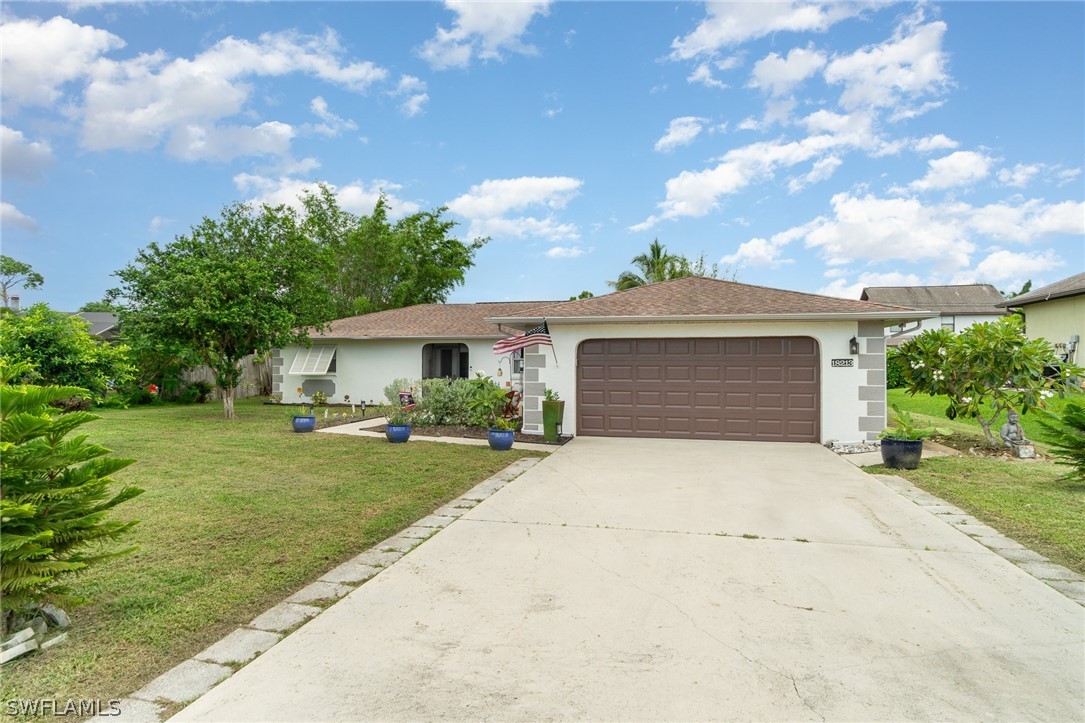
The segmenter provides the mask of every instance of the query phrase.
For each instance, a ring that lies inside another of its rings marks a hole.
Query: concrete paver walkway
[[[1085,709],[1085,621],[1082,607],[821,446],[579,438],[566,445],[182,711],[175,721],[510,719],[721,719],[818,720],[957,719],[1078,720]]]

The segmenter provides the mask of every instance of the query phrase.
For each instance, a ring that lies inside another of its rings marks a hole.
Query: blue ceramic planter
[[[292,422],[293,430],[298,433],[309,432],[313,432],[316,428],[317,421],[315,416],[294,416]]]
[[[388,424],[386,427],[386,438],[391,443],[404,443],[408,441],[411,433],[411,427],[409,424],[405,425],[400,425]]]
[[[491,428],[488,432],[488,440],[490,448],[497,451],[505,451],[510,449],[513,445],[515,434],[515,430],[501,430]]]

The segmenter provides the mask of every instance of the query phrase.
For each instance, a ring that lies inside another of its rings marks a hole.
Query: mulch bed
[[[424,426],[411,424],[411,435],[438,437],[453,437],[479,439],[486,439],[488,430],[484,428],[475,427],[444,425]],[[526,434],[516,430],[514,437],[515,441],[528,443],[549,444],[542,435]],[[386,431],[386,425],[381,425],[369,429],[369,431],[382,432]],[[566,442],[569,438],[559,438],[559,442],[553,445],[558,446]]]
[[[1011,450],[1003,448],[993,448],[986,445],[983,440],[963,435],[937,436],[930,438],[935,442],[973,456],[992,458],[1001,458],[1014,461],[1033,461],[1033,459],[1048,459],[1037,450],[1035,458],[1022,460],[1017,458]]]

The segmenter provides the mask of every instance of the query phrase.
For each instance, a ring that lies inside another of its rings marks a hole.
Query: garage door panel
[[[806,338],[773,338],[612,339],[584,341],[578,352],[578,432],[587,435],[790,441],[818,441],[820,358],[816,341]]]

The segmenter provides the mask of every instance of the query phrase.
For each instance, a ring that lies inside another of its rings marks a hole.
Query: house
[[[1079,349],[1082,339],[1085,335],[1085,273],[1081,273],[1013,298],[1003,301],[999,305],[1022,315],[1024,319],[1026,336],[1031,339],[1043,338],[1052,344],[1055,352],[1065,361],[1080,365],[1085,361]]]
[[[338,320],[313,339],[312,347],[292,346],[280,350],[272,360],[274,389],[288,402],[299,401],[298,387],[306,397],[323,390],[332,402],[382,400],[384,387],[396,378],[467,377],[479,370],[522,379],[524,388],[524,430],[529,433],[542,432],[541,403],[546,386],[555,390],[566,403],[563,433],[584,435],[813,442],[871,440],[886,426],[884,327],[926,319],[936,314],[889,304],[835,298],[698,277],[689,277],[576,301],[421,305]],[[546,322],[553,344],[525,349],[522,376],[514,358],[494,356],[492,346],[498,340]]]
[[[119,333],[118,318],[116,314],[105,312],[74,312],[69,315],[76,316],[89,323],[88,333],[93,336],[103,341],[111,341],[115,340]]]
[[[488,318],[493,323],[525,330],[546,321],[553,346],[536,346],[525,350],[524,432],[541,432],[541,402],[545,386],[555,389],[566,402],[563,432],[579,435],[813,442],[873,440],[886,424],[884,327],[931,318],[935,313],[890,304],[834,298],[700,277],[689,277]]]
[[[971,284],[965,285],[893,287],[866,287],[860,296],[861,300],[928,310],[938,315],[917,325],[904,326],[895,325],[887,329],[888,343],[893,347],[924,331],[941,328],[957,333],[974,324],[993,321],[1007,314],[1006,309],[998,307],[1004,298],[1000,292],[989,284]]]
[[[384,387],[395,379],[468,378],[478,371],[484,371],[495,377],[501,363],[502,378],[509,380],[518,361],[494,355],[492,347],[495,342],[514,333],[486,320],[490,316],[512,315],[555,302],[528,301],[466,304],[423,304],[335,320],[324,332],[311,335],[312,347],[289,346],[277,351],[272,358],[272,390],[288,402],[300,400],[297,389],[308,399],[316,391],[323,391],[332,403],[342,403],[347,396],[354,402],[380,403],[384,398]]]

